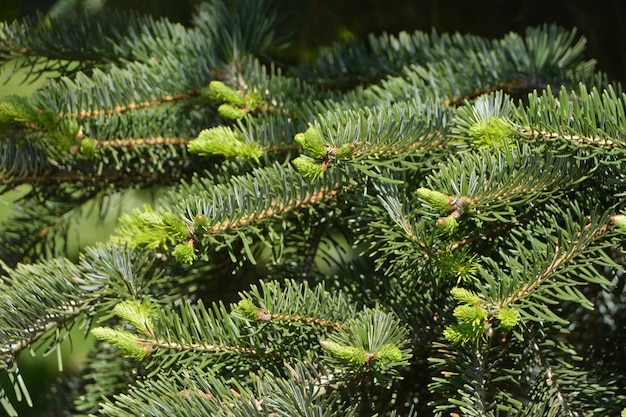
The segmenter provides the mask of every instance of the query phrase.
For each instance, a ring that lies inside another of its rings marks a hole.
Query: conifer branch
[[[594,145],[609,148],[617,148],[623,146],[611,140],[611,139],[599,137],[587,137],[576,135],[566,134],[562,134],[554,132],[530,130],[526,130],[522,129],[520,132],[524,135],[533,140],[540,139],[552,139],[563,140],[570,142],[578,143],[582,145]]]
[[[552,257],[540,273],[531,279],[514,293],[502,300],[499,306],[504,306],[515,303],[531,294],[547,280],[552,278],[566,268],[569,263],[571,263],[576,256],[580,256],[581,252],[585,250],[597,240],[601,238],[609,229],[609,224],[603,224],[599,226],[592,223],[587,223],[576,235],[571,237],[565,248],[561,249],[558,242],[554,248]]]
[[[37,341],[54,329],[61,328],[67,323],[72,321],[85,307],[74,303],[70,303],[65,307],[61,306],[57,308],[57,313],[48,315],[50,317],[44,317],[40,323],[36,323],[32,327],[24,330],[28,333],[28,337],[23,339],[14,341],[8,345],[0,346],[0,357],[17,357],[20,352],[31,346]]]
[[[186,146],[190,139],[178,137],[167,137],[155,136],[157,137],[141,138],[106,139],[104,140],[100,140],[92,138],[94,145],[98,148],[123,148],[127,147],[131,148],[144,146],[163,145],[182,146]]]
[[[8,96],[0,99],[0,191],[28,184],[32,191],[15,204],[19,214],[4,221],[0,242],[5,271],[0,280],[0,368],[12,379],[0,391],[0,403],[13,416],[9,390],[27,398],[26,385],[14,361],[19,353],[44,340],[53,350],[79,316],[107,324],[90,330],[97,340],[77,393],[67,394],[78,412],[115,416],[165,414],[245,417],[267,415],[334,417],[407,414],[408,403],[421,415],[494,415],[617,414],[626,399],[620,349],[626,342],[621,329],[624,263],[621,254],[626,228],[625,178],[626,96],[584,57],[585,40],[574,31],[546,25],[494,40],[471,35],[416,32],[375,36],[306,52],[312,61],[290,64],[274,59],[281,42],[272,0],[214,1],[199,4],[188,27],[168,20],[121,12],[34,17],[0,25],[0,65],[26,71],[26,79],[58,69],[33,97]],[[110,193],[154,186],[169,186],[144,207],[121,215],[118,228],[107,244],[83,248],[76,263],[57,257],[80,208],[91,201],[104,213]]]
[[[553,368],[544,354],[535,337],[530,329],[526,329],[530,337],[532,349],[533,349],[541,365],[542,369],[545,374],[545,380],[543,381],[548,388],[556,390],[556,397],[564,412],[570,417],[574,417],[579,414],[571,409],[568,401],[553,370]]]
[[[126,104],[108,108],[102,108],[90,110],[84,110],[79,112],[67,113],[60,112],[58,116],[71,119],[81,119],[112,115],[117,114],[121,114],[147,108],[159,106],[166,103],[171,103],[179,101],[184,101],[201,95],[199,90],[194,91],[190,90],[181,93],[162,96],[154,99],[137,102],[130,102]]]
[[[257,349],[235,346],[225,346],[200,343],[180,343],[155,339],[139,339],[139,342],[151,350],[162,349],[169,349],[184,352],[203,354],[212,354],[233,352],[236,353],[254,356],[259,356],[262,354]],[[264,352],[263,355],[267,355]],[[269,357],[273,357],[271,354]]]
[[[268,207],[256,213],[246,215],[234,221],[227,220],[214,224],[207,230],[206,234],[216,234],[228,230],[240,228],[248,224],[257,223],[270,218],[280,216],[300,208],[304,206],[316,204],[336,197],[340,191],[339,187],[334,189],[330,188],[323,189],[312,194],[306,195],[299,199],[293,199],[287,202],[273,200],[269,203]]]

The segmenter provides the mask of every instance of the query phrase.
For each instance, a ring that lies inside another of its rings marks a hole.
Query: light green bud
[[[360,366],[364,365],[367,361],[364,352],[360,349],[350,346],[346,346],[333,341],[327,340],[320,340],[320,344],[323,349],[327,352],[333,356],[351,364]]]
[[[218,109],[219,114],[225,118],[231,120],[236,120],[244,118],[246,115],[246,111],[243,109],[226,103],[219,106]]]
[[[422,187],[417,190],[417,196],[428,204],[434,208],[439,212],[443,214],[448,214],[452,210],[453,206],[453,199],[450,197],[438,191],[431,190],[427,188]]]
[[[464,304],[471,305],[480,304],[480,297],[473,292],[464,288],[454,287],[451,291],[451,295],[459,302]]]
[[[402,358],[402,354],[401,350],[397,347],[393,345],[389,344],[384,344],[376,353],[376,359],[382,362],[399,362]]]
[[[499,309],[495,317],[500,321],[500,327],[505,328],[503,329],[509,330],[516,326],[519,322],[520,318],[520,314],[516,309],[509,307],[504,307]]]
[[[322,164],[315,162],[309,158],[305,156],[300,156],[292,161],[292,163],[300,173],[302,175],[306,178],[315,179],[322,176],[325,170]]]
[[[238,308],[242,315],[247,319],[256,321],[258,317],[258,309],[251,300],[247,299],[241,299],[238,304]]]
[[[341,159],[350,158],[353,154],[355,146],[352,144],[345,144],[343,145],[337,149],[336,155],[335,155],[337,159]]]
[[[441,230],[447,233],[452,233],[458,226],[458,222],[455,216],[451,215],[448,215],[450,216],[439,218],[437,221],[437,227]]]
[[[197,255],[195,249],[193,245],[187,244],[177,244],[172,252],[172,254],[179,263],[184,264],[191,264],[197,259]]]
[[[228,86],[220,81],[211,81],[209,85],[209,89],[220,99],[230,104],[239,105],[239,106],[243,105],[243,98],[242,94],[238,91]]]
[[[299,143],[311,158],[318,159],[324,159],[327,155],[327,144],[324,140],[320,132],[312,127],[303,133],[299,133],[295,135],[294,140]]]
[[[497,147],[503,144],[511,138],[518,134],[518,132],[514,125],[507,119],[500,117],[492,116],[485,119],[479,120],[469,128],[469,136],[471,141],[475,146],[480,147],[486,146],[493,147]]]
[[[141,343],[139,339],[134,335],[128,332],[114,329],[107,327],[98,327],[91,330],[91,332],[97,339],[106,341],[122,350],[126,356],[134,358],[141,361],[146,355],[150,353],[150,349],[146,345]]]

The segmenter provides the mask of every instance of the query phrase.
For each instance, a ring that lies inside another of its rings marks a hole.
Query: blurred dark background
[[[523,33],[526,27],[547,23],[556,23],[567,28],[575,28],[588,39],[587,57],[598,59],[598,69],[607,73],[612,80],[626,82],[626,0],[528,0],[516,1],[494,0],[488,1],[442,0],[276,0],[280,14],[288,17],[282,24],[296,33],[291,39],[296,42],[289,51],[293,60],[303,57],[312,48],[346,38],[361,38],[370,33],[396,33],[403,30],[411,32],[418,30],[430,31],[432,27],[441,32],[460,32],[498,38],[511,31]],[[166,16],[186,24],[198,0],[155,0],[149,1],[133,0],[24,0],[0,0],[0,20],[9,20],[40,11],[48,11],[56,2],[86,8],[115,7],[144,9],[148,13]]]

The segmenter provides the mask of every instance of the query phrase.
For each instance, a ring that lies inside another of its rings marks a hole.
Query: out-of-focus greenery
[[[54,351],[46,353],[45,347],[36,349],[30,355],[25,351],[18,360],[18,364],[30,391],[35,407],[29,408],[24,401],[17,403],[20,416],[58,417],[50,403],[51,397],[56,397],[56,401],[63,401],[63,390],[71,386],[71,375],[80,371],[93,342],[92,337],[85,338],[85,329],[75,328],[61,345],[60,352]],[[75,226],[69,246],[69,257],[76,257],[81,247],[100,241],[104,241],[114,230],[119,213],[130,211],[133,207],[141,207],[150,197],[146,192],[134,192],[111,204],[112,207],[104,218],[100,219],[98,207],[85,207],[79,223]],[[22,95],[29,95],[45,84],[44,76],[31,83],[22,83],[23,73],[12,74],[9,70],[0,74],[0,97],[13,94]],[[0,195],[0,221],[8,220],[14,207],[13,202],[31,190],[27,184]],[[0,417],[5,415],[0,407]],[[60,364],[64,371],[61,375]]]
[[[331,0],[276,0],[280,14],[291,16],[289,20],[283,19],[281,31],[291,33],[292,46],[283,51],[283,60],[288,61],[306,57],[316,46],[329,44],[335,41],[344,41],[353,37],[362,38],[368,34],[393,33],[419,30],[428,31],[469,33],[487,37],[498,38],[511,31],[521,33],[528,27],[548,23],[556,23],[566,28],[575,28],[588,39],[587,55],[598,59],[598,69],[607,72],[609,79],[626,82],[626,2],[618,0],[595,2],[584,0],[560,1],[528,0],[521,1],[487,0],[468,1],[464,0]],[[158,16],[166,16],[171,20],[189,24],[194,7],[203,0],[150,0],[1,0],[0,5],[0,20],[10,20],[40,11],[46,12],[54,6],[53,11],[61,13],[73,7],[80,10],[99,10],[103,8],[124,8],[128,10],[138,10]]]

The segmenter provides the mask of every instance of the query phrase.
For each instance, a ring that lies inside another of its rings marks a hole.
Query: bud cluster
[[[439,218],[436,224],[439,229],[448,233],[452,233],[458,226],[458,220],[466,209],[471,207],[473,201],[468,197],[464,196],[460,197],[452,197],[438,191],[432,190],[422,187],[417,190],[418,198],[434,209],[439,213],[446,215]]]
[[[301,145],[307,155],[302,155],[292,161],[297,170],[304,176],[313,179],[322,176],[330,164],[341,159],[346,159],[352,156],[355,146],[351,143],[342,145],[341,147],[335,147],[326,142],[318,129],[312,127],[303,132],[295,135],[294,141]]]
[[[219,81],[211,81],[208,88],[203,90],[203,95],[225,102],[218,107],[218,111],[222,117],[231,120],[237,120],[243,118],[249,113],[259,109],[263,104],[261,96],[256,92],[245,92],[241,90],[236,90]]]
[[[477,340],[485,335],[492,337],[494,322],[500,329],[508,331],[514,328],[520,322],[520,314],[518,310],[511,306],[505,306],[495,309],[487,308],[483,299],[472,291],[464,288],[455,287],[451,290],[451,294],[459,304],[453,311],[453,316],[457,319],[457,323],[449,326],[444,331],[444,335],[445,339],[455,344],[463,344]]]

